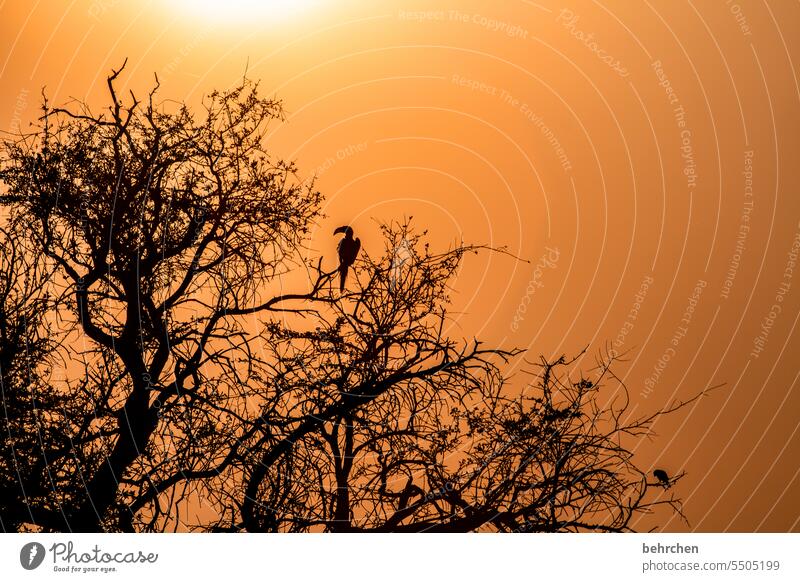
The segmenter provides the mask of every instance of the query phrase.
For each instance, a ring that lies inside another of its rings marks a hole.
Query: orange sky
[[[797,325],[800,314],[800,267],[792,267],[792,249],[800,247],[800,207],[797,170],[800,133],[800,4],[774,1],[547,2],[543,0],[410,2],[311,0],[248,13],[244,0],[229,0],[187,12],[188,0],[0,0],[0,131],[14,131],[34,118],[42,85],[55,104],[76,97],[100,104],[109,70],[130,59],[121,84],[144,94],[158,72],[162,96],[196,103],[204,92],[233,85],[245,72],[286,102],[287,123],[275,126],[269,138],[275,153],[296,160],[305,176],[317,173],[328,216],[313,241],[319,252],[332,254],[332,228],[350,221],[367,248],[378,245],[376,221],[411,215],[441,245],[457,240],[505,246],[530,264],[499,255],[470,259],[456,282],[458,318],[450,332],[548,355],[588,348],[590,357],[610,342],[620,351],[632,350],[620,370],[642,414],[721,382],[727,385],[685,413],[658,423],[658,438],[637,447],[641,463],[689,473],[679,486],[691,528],[701,531],[800,531],[800,399]],[[666,514],[657,517],[666,530],[682,531],[688,527]]]

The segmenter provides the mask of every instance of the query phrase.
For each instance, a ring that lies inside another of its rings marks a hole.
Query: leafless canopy
[[[447,337],[449,284],[465,254],[479,249],[461,246],[442,253],[432,253],[422,237],[403,224],[383,227],[388,249],[378,261],[367,256],[358,264],[358,287],[315,313],[308,332],[270,324],[271,397],[263,411],[265,429],[248,449],[241,489],[232,489],[220,529],[257,531],[442,532],[491,531],[520,532],[571,531],[629,531],[633,517],[663,504],[682,515],[678,501],[646,476],[625,445],[650,435],[654,421],[691,403],[681,401],[648,417],[631,417],[627,389],[612,372],[615,357],[600,358],[587,378],[576,369],[574,359],[541,360],[530,367],[527,385],[521,390],[503,376],[502,367],[519,352],[485,348],[477,341],[460,341]],[[393,254],[401,245],[414,256],[397,275]]]
[[[643,419],[630,418],[624,389],[605,359],[588,379],[565,358],[538,361],[525,388],[504,378],[504,366],[522,354],[450,336],[450,293],[455,273],[468,253],[492,250],[462,245],[436,251],[407,223],[383,225],[384,250],[362,251],[344,294],[333,285],[335,271],[303,248],[319,215],[321,194],[296,178],[293,164],[272,158],[263,144],[270,123],[281,120],[281,103],[260,97],[257,84],[245,79],[231,90],[211,93],[196,112],[183,104],[158,100],[158,85],[144,98],[118,93],[119,70],[108,76],[109,108],[97,114],[80,101],[58,109],[44,101],[42,117],[31,133],[5,140],[0,161],[0,201],[5,209],[0,268],[0,352],[4,443],[0,460],[0,517],[3,530],[87,531],[157,531],[192,528],[208,531],[626,531],[635,515],[664,502],[680,512],[677,501],[649,483],[623,442],[647,435],[657,415],[675,411],[682,403]],[[609,406],[599,397],[604,386],[618,394]]]

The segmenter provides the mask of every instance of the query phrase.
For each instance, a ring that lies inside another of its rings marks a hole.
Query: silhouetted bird
[[[668,488],[670,485],[670,480],[668,475],[665,470],[659,469],[653,470],[653,475],[659,482],[664,488]]]
[[[343,226],[335,229],[334,234],[344,233],[344,238],[340,241],[338,246],[340,282],[340,291],[344,290],[347,274],[349,267],[353,265],[361,247],[360,239],[353,239],[353,229],[349,226]]]

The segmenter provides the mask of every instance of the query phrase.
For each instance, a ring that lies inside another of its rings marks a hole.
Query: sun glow
[[[185,14],[192,15],[203,20],[220,24],[239,24],[244,23],[257,24],[276,23],[283,22],[292,17],[297,17],[309,11],[320,4],[322,0],[170,0],[173,5]]]

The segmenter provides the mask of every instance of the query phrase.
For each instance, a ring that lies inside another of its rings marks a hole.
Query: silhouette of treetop
[[[523,356],[520,350],[488,347],[476,339],[452,337],[451,293],[455,275],[469,253],[493,250],[461,243],[438,251],[408,222],[380,225],[384,249],[362,249],[353,255],[346,286],[341,288],[335,254],[310,252],[311,234],[321,218],[322,194],[296,177],[294,164],[274,157],[264,146],[269,125],[283,120],[280,102],[262,97],[257,83],[245,79],[230,90],[210,93],[195,112],[183,103],[158,99],[159,82],[144,98],[118,93],[119,69],[107,78],[109,106],[97,114],[83,101],[52,108],[45,98],[41,117],[29,133],[5,138],[0,156],[0,202],[4,209],[0,271],[0,365],[5,439],[0,456],[0,527],[8,531],[505,531],[628,531],[635,517],[663,504],[680,513],[679,501],[662,487],[654,488],[620,437],[644,438],[657,418],[689,404],[680,402],[645,418],[630,418],[626,388],[613,373],[614,357],[601,358],[587,378],[566,357],[529,362],[530,383],[523,387],[505,377],[506,365]],[[200,507],[204,517],[193,520],[188,509]]]

